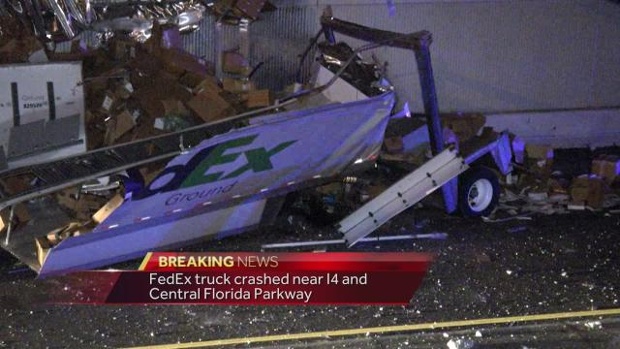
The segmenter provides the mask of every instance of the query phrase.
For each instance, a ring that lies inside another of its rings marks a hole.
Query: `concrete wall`
[[[593,148],[614,145],[620,145],[620,109],[603,109],[599,110],[582,110],[535,112],[523,112],[492,114],[486,114],[486,125],[498,130],[507,130],[517,135],[527,143],[548,145],[558,148],[588,147]]]
[[[404,0],[342,0],[288,1],[274,1],[278,8],[277,12],[262,14],[261,20],[251,25],[252,61],[265,63],[256,75],[262,85],[273,88],[282,87],[293,79],[298,57],[318,28],[318,19],[325,5],[332,5],[334,16],[391,31],[410,32],[426,29],[433,33],[434,40],[431,49],[441,111],[472,111],[493,112],[613,107],[620,106],[620,4],[605,0]],[[413,111],[422,110],[415,60],[410,52],[394,49],[378,49],[374,54],[381,60],[388,62],[388,74],[402,99],[410,100]],[[213,58],[213,20],[208,18],[203,24],[202,30],[185,39],[189,49],[208,58]],[[222,30],[223,46],[234,46],[238,34],[233,26]],[[389,3],[395,6],[390,10]]]

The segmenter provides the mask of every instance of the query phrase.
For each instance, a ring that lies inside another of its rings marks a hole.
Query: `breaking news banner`
[[[127,304],[211,304],[234,305],[279,305],[348,304],[404,305],[409,303],[422,281],[432,260],[432,255],[421,253],[368,253],[344,252],[254,253],[184,253],[153,252],[146,255],[139,269],[135,271],[94,271],[72,274],[64,291],[54,296],[54,303]]]

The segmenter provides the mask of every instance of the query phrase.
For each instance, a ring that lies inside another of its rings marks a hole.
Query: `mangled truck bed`
[[[0,206],[6,226],[1,245],[44,276],[88,268],[95,268],[142,256],[147,251],[175,248],[208,237],[220,238],[268,224],[279,210],[286,194],[299,189],[322,184],[375,162],[382,145],[387,124],[392,116],[395,99],[394,93],[378,89],[376,95],[360,97],[345,103],[324,103],[318,106],[295,106],[302,96],[325,91],[346,68],[351,59],[324,85],[294,94],[273,105],[244,114],[162,135],[94,150],[64,159],[0,172],[2,181],[16,180],[22,184],[3,191]],[[385,45],[413,50],[418,64],[431,147],[436,158],[372,202],[343,221],[350,228],[381,211],[381,220],[370,219],[370,226],[355,234],[355,238],[366,235],[388,219],[433,191],[442,188],[447,211],[455,211],[460,204],[470,208],[474,214],[487,209],[498,195],[488,174],[469,178],[465,187],[466,197],[460,201],[456,177],[482,156],[491,153],[504,173],[511,159],[506,157],[507,136],[502,135],[461,156],[451,148],[444,150],[429,52],[431,37],[429,32],[405,34],[382,31],[335,19],[327,14],[322,17],[322,30],[329,43],[336,44],[334,33],[341,33],[371,42],[363,50]],[[88,190],[84,183],[109,175],[119,182],[119,189],[106,197],[112,199],[92,216],[70,220],[49,196],[75,186],[83,188],[70,194],[76,200]],[[13,224],[27,202],[36,217],[14,229]],[[154,174],[143,169],[161,160],[169,162]],[[397,208],[385,209],[385,199],[400,201]]]

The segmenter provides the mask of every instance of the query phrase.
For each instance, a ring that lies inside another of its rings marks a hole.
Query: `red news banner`
[[[99,286],[94,288],[91,281],[90,290],[99,289],[80,302],[114,304],[198,304],[275,305],[344,304],[408,304],[425,276],[432,259],[431,255],[419,253],[358,253],[352,252],[332,253],[173,253],[148,253],[138,271],[114,272],[90,272],[88,278]],[[80,283],[84,285],[83,275]]]

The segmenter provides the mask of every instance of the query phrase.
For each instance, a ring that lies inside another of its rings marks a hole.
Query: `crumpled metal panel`
[[[178,26],[182,32],[192,31],[198,28],[198,23],[203,19],[206,8],[199,0],[148,0],[144,1],[122,0],[13,0],[2,4],[4,8],[24,21],[31,23],[35,34],[43,41],[59,42],[71,40],[85,30],[94,30],[104,33],[109,36],[116,32],[121,32],[140,41],[144,41],[150,37],[150,29],[155,21],[161,24],[170,24]]]

